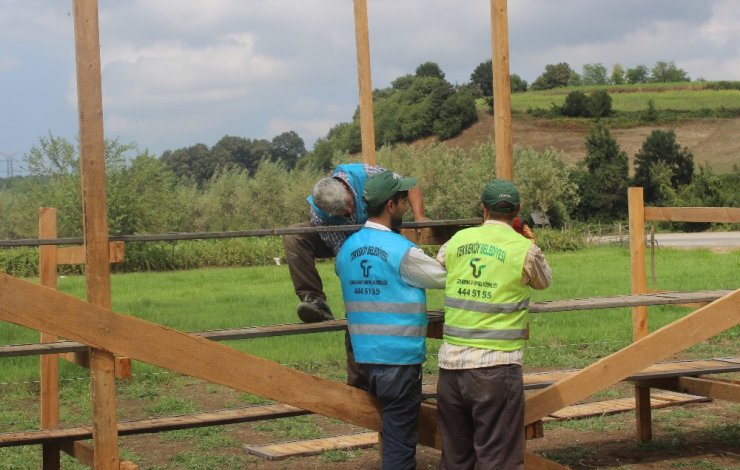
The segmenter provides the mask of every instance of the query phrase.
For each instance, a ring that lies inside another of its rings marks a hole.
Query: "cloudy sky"
[[[352,0],[99,0],[105,136],[136,143],[156,154],[201,142],[213,146],[224,134],[267,139],[288,130],[297,131],[309,147],[336,123],[349,120],[358,101]],[[579,73],[583,64],[600,62],[609,67],[618,62],[626,68],[671,60],[693,78],[740,80],[740,0],[509,0],[510,70],[531,83],[550,63],[567,62]],[[6,174],[3,157],[13,156],[17,161],[48,132],[72,140],[77,132],[77,111],[72,0],[0,0],[0,177]],[[452,83],[463,84],[477,65],[491,56],[489,0],[367,0],[368,6],[373,86],[380,89],[426,60],[437,62]]]

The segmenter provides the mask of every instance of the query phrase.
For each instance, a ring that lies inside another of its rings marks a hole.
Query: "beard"
[[[400,231],[400,227],[403,221],[403,214],[392,214],[391,217],[391,227],[390,225],[391,230],[398,233]]]

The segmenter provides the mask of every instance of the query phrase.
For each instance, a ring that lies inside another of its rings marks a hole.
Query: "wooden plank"
[[[740,223],[740,208],[722,207],[646,207],[644,212],[646,220],[660,221],[703,222],[736,223]]]
[[[513,165],[513,146],[511,118],[510,78],[509,63],[509,46],[507,0],[490,0],[492,32],[492,52],[494,111],[494,137],[496,152],[496,177],[510,180],[514,180]]]
[[[281,404],[274,404],[246,407],[237,409],[198,413],[187,415],[128,421],[119,421],[118,426],[118,432],[119,436],[135,435],[209,426],[242,423],[310,414],[310,412],[292,406]],[[77,441],[92,438],[92,429],[89,425],[74,427],[0,434],[0,447],[40,444],[56,441]]]
[[[74,246],[72,247],[67,247],[59,248],[57,254],[57,263],[61,265],[64,264],[85,264],[85,246]],[[108,261],[111,263],[120,263],[124,261],[125,257],[125,243],[121,241],[117,241],[113,242],[109,242],[108,249]],[[43,237],[46,238],[56,238],[54,237]]]
[[[58,355],[43,355],[39,360],[40,376],[40,427],[46,429],[59,426],[59,415]],[[57,289],[57,262],[58,250],[56,245],[48,245],[39,247],[39,276],[40,284],[53,289]],[[39,208],[39,238],[57,238],[57,216],[55,208]],[[57,443],[47,443],[42,446],[42,461],[44,470],[57,470],[61,468],[61,456],[59,447]],[[40,332],[40,342],[57,342],[57,336],[46,333]]]
[[[80,146],[81,185],[85,247],[87,300],[93,304],[105,308],[110,308],[110,283],[105,174],[101,67],[100,56],[100,42],[97,0],[73,0]],[[96,470],[119,469],[120,463],[117,440],[114,362],[113,354],[102,351],[91,351],[91,390],[93,414],[93,431],[96,451],[94,461]]]
[[[585,398],[598,391],[642,370],[660,360],[717,334],[740,323],[740,289],[660,329],[617,352],[552,385],[528,398],[525,413],[525,423],[531,423],[551,413]]]
[[[258,446],[245,445],[244,448],[248,453],[262,457],[268,460],[280,460],[292,457],[296,457],[317,455],[329,450],[367,448],[372,446],[378,444],[378,432],[364,432],[360,433],[289,442]]]
[[[626,397],[624,398],[614,399],[589,403],[571,405],[553,413],[542,419],[546,421],[580,418],[613,414],[635,410],[635,401],[634,397]],[[708,402],[712,400],[703,396],[684,394],[668,394],[664,393],[654,393],[650,398],[650,404],[652,409],[657,409],[693,403]]]
[[[630,187],[628,191],[628,209],[630,248],[631,288],[631,294],[647,294],[647,285],[645,264],[646,260],[645,227],[645,211],[642,187]],[[650,389],[637,384],[634,389],[635,393],[636,426],[638,439],[642,442],[646,442],[652,440],[652,429]],[[634,306],[632,310],[632,320],[633,342],[648,335],[648,311],[646,306]]]
[[[94,467],[94,447],[86,442],[62,442],[60,445],[63,451],[81,463],[90,467]],[[119,470],[138,470],[139,466],[129,461],[121,461],[119,465]],[[45,466],[43,470],[47,470]]]
[[[638,305],[657,305],[680,304],[690,300],[697,300],[703,302],[710,302],[730,293],[733,290],[712,290],[708,291],[684,292],[673,292],[632,296],[633,295],[584,299],[573,299],[539,302],[529,305],[530,313],[544,313],[573,310],[614,308]],[[334,320],[325,322],[307,324],[297,323],[195,332],[191,333],[214,341],[222,341],[335,331],[346,330],[346,320]],[[0,346],[0,357],[12,357],[86,351],[86,346],[78,342],[61,341],[56,343],[38,344],[40,343]],[[429,311],[429,324],[443,322],[443,314],[439,311]]]
[[[74,340],[88,342],[92,348],[102,349],[156,365],[173,371],[272,399],[373,430],[379,430],[380,422],[374,397],[358,389],[312,376],[261,358],[237,351],[217,343],[136,318],[116,314],[109,310],[52,290],[4,275],[0,275],[0,297],[7,300],[0,305],[0,319],[31,328],[40,329]],[[430,409],[422,407],[420,423],[420,443],[434,447],[438,439]]]
[[[647,385],[656,388],[704,396],[709,398],[730,401],[740,404],[740,381],[728,380],[724,380],[715,378],[699,377],[673,377],[675,378],[658,379],[654,379],[647,381]]]
[[[362,154],[362,162],[372,165],[376,165],[376,157],[374,123],[370,56],[367,4],[367,0],[354,0],[354,16],[356,39],[356,45],[358,76],[360,117]]]

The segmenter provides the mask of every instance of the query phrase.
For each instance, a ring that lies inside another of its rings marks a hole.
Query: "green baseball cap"
[[[416,178],[396,178],[393,172],[387,170],[370,176],[366,182],[363,195],[368,207],[373,208],[378,207],[389,199],[396,193],[400,191],[406,191],[416,186],[417,181]]]
[[[514,184],[510,181],[502,179],[495,179],[486,185],[482,193],[481,201],[490,211],[497,204],[503,202],[510,203],[513,207],[509,210],[504,211],[506,212],[511,212],[511,209],[516,210],[518,209],[520,202],[519,192]],[[502,208],[497,208],[497,212],[505,212],[500,209]]]

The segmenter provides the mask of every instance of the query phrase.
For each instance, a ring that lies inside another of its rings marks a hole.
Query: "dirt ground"
[[[693,154],[696,165],[709,163],[715,172],[722,173],[731,171],[733,164],[740,164],[740,118],[724,119],[713,118],[688,121],[669,125],[645,126],[621,129],[611,129],[611,133],[632,161],[648,135],[655,129],[675,131],[677,143],[682,147],[687,147]],[[584,141],[589,132],[589,123],[580,126],[566,125],[546,119],[540,119],[525,115],[513,115],[512,130],[513,142],[515,146],[530,147],[540,151],[551,147],[564,153],[566,161],[573,163],[586,157]],[[479,121],[457,137],[446,141],[449,146],[469,148],[479,143],[487,141],[493,134],[493,115],[482,110],[479,114]]]
[[[740,407],[724,401],[709,402],[653,411],[653,443],[640,445],[635,439],[634,414],[626,413],[598,418],[596,422],[568,425],[546,423],[545,437],[527,442],[528,450],[574,469],[618,468],[639,470],[646,469],[700,468],[709,469],[740,469]],[[222,426],[224,433],[238,444],[206,451],[196,449],[198,437],[173,439],[160,434],[121,437],[122,452],[130,451],[138,457],[140,468],[172,469],[177,468],[253,468],[269,470],[284,469],[379,469],[378,446],[367,449],[274,461],[267,461],[260,457],[247,455],[242,446],[266,444],[295,440],[290,438],[279,438],[258,423]],[[188,379],[182,394],[193,400],[201,411],[212,411],[238,403],[238,393]],[[227,463],[208,467],[179,465],[172,459],[177,455],[190,452],[241,458],[243,467],[234,467]],[[326,436],[365,431],[359,428],[319,416],[311,416]],[[440,451],[420,446],[417,453],[417,463],[420,470],[439,468]],[[121,419],[141,418],[142,403],[137,400],[120,400]],[[618,387],[628,389],[629,385],[624,384]]]

